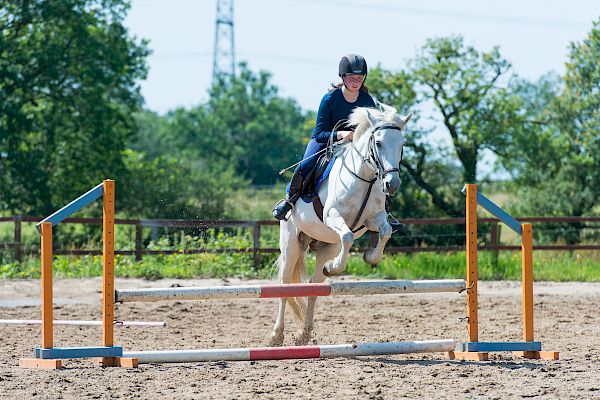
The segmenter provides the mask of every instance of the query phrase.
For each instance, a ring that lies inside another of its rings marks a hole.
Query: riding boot
[[[289,191],[284,199],[278,202],[274,207],[272,212],[274,217],[279,220],[287,220],[286,216],[288,212],[292,209],[295,203],[300,196],[302,191],[302,186],[304,181],[304,177],[300,174],[300,168],[296,168],[296,169],[290,183]]]

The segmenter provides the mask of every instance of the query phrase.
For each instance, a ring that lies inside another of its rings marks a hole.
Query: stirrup
[[[405,226],[405,224],[399,221],[388,221],[394,232],[398,231],[404,228]]]
[[[403,229],[405,228],[405,224],[401,222],[390,213],[388,211],[388,222],[392,228],[393,233]]]

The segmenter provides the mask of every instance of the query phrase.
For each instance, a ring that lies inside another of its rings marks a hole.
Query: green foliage
[[[370,71],[368,83],[370,91],[379,101],[393,106],[402,113],[415,113],[404,131],[406,141],[401,171],[402,184],[398,193],[389,202],[387,208],[397,218],[443,217],[449,214],[455,216],[462,213],[446,206],[439,199],[458,197],[457,185],[449,184],[460,181],[460,170],[451,162],[452,156],[440,156],[439,152],[427,137],[428,131],[419,126],[419,102],[415,75],[407,71],[391,72],[378,66]],[[453,227],[446,230],[446,235],[440,236],[437,228],[432,226],[414,226],[400,235],[393,235],[389,246],[419,245],[425,243],[439,245],[456,244],[461,235],[453,235],[449,234]]]
[[[230,254],[207,254],[187,255],[183,254],[146,256],[139,262],[134,261],[133,257],[115,256],[115,275],[119,277],[142,278],[152,280],[167,278],[192,279],[197,278],[225,278],[229,277],[271,279],[277,279],[277,272],[273,265],[274,257],[263,255],[261,269],[254,271],[252,255]],[[465,277],[465,253],[459,252],[450,254],[420,253],[412,255],[386,255],[380,264],[374,268],[363,262],[361,254],[351,254],[348,263],[347,274],[374,279],[460,279]],[[600,282],[600,254],[587,252],[583,254],[539,252],[534,255],[534,281],[567,281]],[[480,252],[479,257],[479,279],[484,280],[502,280],[521,281],[521,257],[519,252],[502,252],[496,263],[492,252]],[[60,278],[80,278],[101,276],[102,269],[101,258],[97,256],[74,257],[58,256],[54,258],[54,275]],[[39,258],[29,258],[21,263],[11,262],[2,263],[0,267],[0,279],[39,278]],[[308,269],[311,274],[314,269],[314,257],[308,256]]]
[[[515,131],[521,129],[519,118],[519,97],[508,96],[506,90],[501,88],[498,82],[511,66],[502,58],[497,47],[488,52],[481,52],[470,46],[465,45],[462,36],[429,39],[416,57],[410,61],[410,67],[407,71],[390,72],[377,67],[369,77],[369,84],[374,94],[383,101],[391,104],[403,112],[414,111],[418,114],[409,124],[406,131],[406,150],[403,162],[403,187],[390,207],[401,216],[463,216],[463,199],[458,190],[465,182],[477,182],[477,165],[485,149],[501,154]],[[447,148],[431,141],[427,130],[420,127],[418,115],[421,106],[426,103],[434,106],[435,112],[448,134],[453,147]]]
[[[236,176],[232,166],[221,163],[193,162],[184,158],[177,158],[169,156],[160,156],[154,159],[148,159],[144,153],[129,150],[124,152],[125,158],[126,172],[116,186],[120,209],[126,210],[128,217],[136,218],[217,219],[225,214],[226,200],[231,197],[234,186],[244,186],[244,181]]]
[[[254,73],[244,64],[240,64],[239,75],[232,77],[221,77],[212,88],[208,102],[190,110],[178,109],[169,113],[169,131],[166,136],[177,146],[186,158],[212,163],[217,160],[231,164],[239,174],[254,184],[274,184],[277,179],[277,171],[299,159],[303,152],[302,138],[310,136],[310,132],[305,131],[306,121],[312,116],[302,112],[295,100],[283,98],[278,95],[278,88],[270,82],[270,74],[266,72]]]
[[[545,78],[533,84],[521,83],[512,86],[512,91],[522,98],[521,103],[534,123],[527,132],[515,136],[510,148],[512,157],[504,157],[503,162],[513,171],[517,193],[514,209],[520,214],[558,216],[565,215],[580,216],[592,214],[599,203],[600,190],[600,87],[600,19],[594,23],[587,37],[580,43],[572,44],[566,75],[560,80]],[[560,234],[550,235],[551,239],[574,244],[593,237],[580,237],[582,225],[573,224],[560,230]]]
[[[254,72],[242,63],[235,77],[220,76],[205,103],[189,109],[178,108],[164,115],[142,110],[138,81],[146,76],[147,42],[131,38],[122,24],[130,3],[125,0],[21,1],[3,2],[0,19],[0,213],[49,214],[109,176],[117,181],[117,211],[124,217],[140,218],[269,219],[272,205],[283,193],[281,186],[259,191],[260,186],[284,183],[276,172],[300,159],[315,122],[315,113],[302,111],[294,99],[281,97],[268,72]],[[600,209],[600,23],[598,19],[585,39],[571,46],[565,76],[547,75],[532,83],[515,77],[500,84],[511,67],[496,48],[484,52],[467,45],[461,36],[429,39],[405,70],[389,71],[378,66],[371,70],[367,83],[378,100],[396,107],[401,113],[416,112],[406,129],[401,191],[387,205],[397,218],[463,216],[464,200],[458,189],[466,182],[488,183],[477,168],[484,151],[493,151],[515,182],[505,188],[518,200],[508,206],[514,214],[561,215],[588,215]],[[206,254],[195,258],[183,255],[169,258],[150,257],[142,263],[123,261],[128,271],[145,276],[226,273],[253,260],[247,255]],[[421,227],[393,237],[390,245],[448,245],[462,243],[462,227]],[[94,226],[61,227],[56,230],[55,241],[68,247],[95,246],[101,231]],[[451,146],[445,147],[433,142],[418,117],[425,104],[433,104],[435,116],[449,135]],[[583,226],[572,225],[558,233],[534,231],[544,241],[576,242],[597,240],[597,233],[581,234]],[[204,238],[196,242],[168,233],[168,246],[211,246]],[[100,216],[102,206],[99,201],[85,208],[84,214]],[[70,261],[57,263],[59,273],[69,275]],[[27,262],[15,268],[16,274],[32,274]],[[132,247],[131,232],[118,239],[124,247]],[[29,233],[24,235],[26,247],[38,242]],[[160,263],[175,259],[171,270],[158,267]],[[83,261],[91,273],[98,267],[93,261]],[[277,242],[274,229],[264,240]],[[218,243],[225,238],[210,237]]]
[[[179,139],[170,134],[170,120],[152,111],[144,110],[133,114],[137,129],[136,134],[127,142],[127,148],[143,154],[147,159],[152,160],[161,157],[176,157],[186,147],[177,145],[180,141]]]
[[[149,111],[135,114],[139,132],[128,143],[130,150],[125,153],[127,173],[123,178],[123,191],[118,195],[124,199],[120,206],[128,215],[150,218],[196,218],[207,219],[230,218],[269,218],[274,197],[257,210],[254,204],[247,203],[253,189],[248,188],[248,183],[263,185],[276,182],[278,170],[296,161],[303,152],[302,138],[310,136],[306,128],[313,114],[302,112],[294,100],[282,98],[266,72],[254,73],[241,63],[239,76],[220,78],[211,90],[209,102],[190,109],[177,108],[163,117]],[[247,194],[241,192],[239,188],[248,190]],[[241,208],[240,203],[248,205]],[[283,195],[281,190],[276,196]]]
[[[556,107],[556,125],[561,134],[560,149],[562,153],[560,169],[552,181],[557,185],[550,201],[560,201],[556,198],[561,196],[561,211],[578,216],[590,212],[598,203],[600,195],[600,125],[600,19],[597,19],[584,42],[572,44],[567,70],[564,80],[565,84],[563,92],[559,95]]]
[[[61,1],[22,1],[4,2],[0,16],[0,188],[0,210],[26,214],[48,214],[107,177],[122,175],[125,168],[121,158],[125,140],[136,130],[129,115],[141,105],[138,80],[146,75],[145,57],[149,54],[145,43],[130,38],[122,23],[128,8],[127,1],[65,0]]]
[[[412,111],[417,102],[417,94],[415,90],[415,83],[414,76],[408,72],[401,70],[397,72],[386,70],[379,65],[370,70],[367,82],[366,82],[370,92],[379,101],[385,104],[393,106],[401,113],[407,114]],[[414,125],[414,120],[410,122]]]
[[[227,81],[221,81],[211,89],[211,96],[208,106],[212,117],[219,120],[219,126],[224,126],[226,131],[231,134],[232,155],[238,169],[255,184],[271,184],[276,182],[278,170],[300,159],[303,153],[302,139],[311,134],[302,130],[307,118],[295,101],[277,96],[277,88],[269,83],[270,75],[264,72],[257,76],[242,66],[239,78]]]
[[[272,219],[272,209],[274,204],[284,196],[285,187],[282,183],[271,187],[258,188],[254,187],[248,187],[234,192],[227,198],[225,216],[228,219],[243,220],[268,220]]]
[[[466,46],[462,37],[454,36],[446,38],[429,39],[418,55],[411,63],[412,71],[419,86],[420,95],[425,99],[432,101],[451,139],[454,151],[462,169],[461,182],[474,184],[477,180],[477,164],[484,149],[494,150],[502,144],[505,137],[510,134],[515,107],[505,101],[503,92],[498,86],[498,81],[510,69],[510,64],[502,58],[497,47],[488,52],[480,52],[470,46]]]

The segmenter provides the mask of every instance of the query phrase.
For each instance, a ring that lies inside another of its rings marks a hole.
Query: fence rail
[[[229,220],[193,220],[159,219],[146,220],[134,219],[115,219],[115,225],[135,225],[135,250],[115,250],[115,254],[128,255],[135,255],[136,260],[141,260],[143,255],[156,254],[176,254],[225,253],[233,252],[242,253],[252,253],[254,257],[254,264],[257,269],[260,264],[260,255],[279,252],[278,248],[260,247],[261,227],[279,225],[278,221],[271,220],[251,221]],[[142,228],[196,228],[200,229],[221,228],[245,228],[253,230],[253,246],[246,248],[237,248],[166,250],[151,250],[143,248]],[[9,217],[0,217],[0,223],[5,222],[14,223],[14,239],[12,243],[0,243],[0,249],[12,249],[15,260],[21,261],[23,254],[32,255],[39,254],[39,249],[29,249],[24,252],[22,240],[22,223],[38,223],[44,217],[37,217],[16,215]],[[501,245],[498,226],[499,220],[495,218],[478,218],[479,223],[491,223],[490,238],[490,243],[480,247],[480,250],[500,251],[505,250],[520,250],[521,246],[509,245]],[[600,223],[600,217],[581,217],[568,216],[564,217],[530,217],[516,218],[521,222],[556,223]],[[448,252],[465,250],[464,244],[455,246],[442,246],[386,247],[386,253]],[[401,220],[406,225],[450,225],[465,224],[465,218],[410,218]],[[533,247],[534,250],[600,250],[600,244],[558,244],[554,245],[538,245]],[[56,249],[53,254],[62,255],[101,255],[103,250],[64,250]],[[62,223],[96,224],[101,226],[102,218],[66,218]]]

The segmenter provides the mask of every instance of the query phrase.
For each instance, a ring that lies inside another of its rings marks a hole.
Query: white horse
[[[315,283],[323,282],[327,276],[345,271],[348,254],[353,242],[368,230],[378,232],[378,240],[375,246],[365,252],[363,258],[368,263],[374,265],[381,260],[385,246],[392,233],[385,208],[386,196],[393,196],[400,187],[399,169],[404,141],[402,130],[412,114],[404,117],[398,115],[396,109],[382,104],[383,111],[369,108],[356,108],[349,118],[348,125],[354,127],[353,141],[342,145],[328,178],[319,189],[318,195],[323,205],[323,222],[316,214],[312,204],[298,200],[287,221],[280,221],[280,246],[281,254],[277,261],[280,283],[307,283],[305,256],[309,247],[315,253],[316,261],[315,272],[310,282]],[[316,297],[309,297],[307,302],[302,298],[280,298],[277,318],[271,335],[270,346],[281,346],[284,340],[284,318],[286,302],[289,302],[296,317],[304,322],[303,330],[295,341],[297,345],[306,344],[311,338]]]

